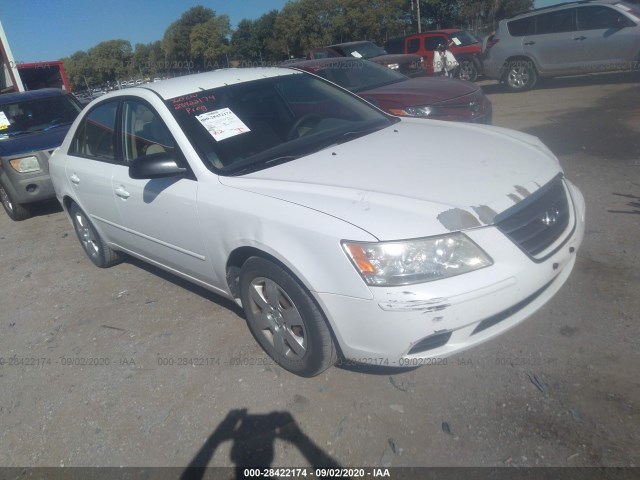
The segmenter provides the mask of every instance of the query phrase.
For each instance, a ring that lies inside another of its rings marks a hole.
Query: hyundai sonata
[[[316,76],[290,69],[273,68],[216,71],[149,84],[106,95],[92,102],[76,120],[60,148],[52,155],[50,169],[57,197],[70,218],[84,251],[95,265],[109,268],[130,254],[236,301],[243,307],[250,330],[267,353],[284,368],[302,376],[314,376],[341,359],[393,367],[418,364],[458,352],[496,336],[533,314],[560,289],[572,270],[585,227],[583,195],[565,177],[556,157],[535,137],[496,127],[390,116],[356,96]]]

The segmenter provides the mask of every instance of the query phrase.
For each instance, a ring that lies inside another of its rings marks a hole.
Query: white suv
[[[605,71],[636,69],[640,67],[640,6],[614,0],[589,0],[562,4],[534,10],[500,22],[495,33],[484,40],[484,76],[502,81],[511,91],[521,91],[533,88],[540,77],[594,73]]]

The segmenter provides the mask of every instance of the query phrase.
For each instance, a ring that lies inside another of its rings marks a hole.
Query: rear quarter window
[[[535,30],[535,16],[531,16],[511,21],[507,23],[507,28],[511,36],[518,37],[534,34]]]

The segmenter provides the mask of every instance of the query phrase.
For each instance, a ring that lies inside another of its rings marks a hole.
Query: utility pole
[[[414,1],[415,1],[418,26],[418,33],[421,33],[421,21],[420,4],[420,0],[411,0],[412,10],[414,9]]]

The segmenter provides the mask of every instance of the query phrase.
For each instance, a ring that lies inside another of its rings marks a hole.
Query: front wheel
[[[305,377],[311,377],[317,375],[335,363],[338,358],[329,328],[323,315],[305,288],[290,274],[274,263],[259,257],[252,257],[242,266],[240,274],[240,294],[248,325],[255,338],[268,355],[281,366],[292,373]]]
[[[6,189],[0,183],[0,200],[7,214],[11,219],[15,221],[19,221],[24,220],[31,217],[31,211],[25,206],[21,204],[16,203],[12,198]]]
[[[95,265],[101,268],[107,268],[123,262],[123,254],[109,247],[100,236],[85,213],[74,203],[69,210],[74,228],[78,238],[86,254]]]
[[[508,68],[504,78],[507,88],[513,92],[529,90],[534,87],[537,82],[538,77],[536,69],[531,61],[522,59],[509,62]]]

